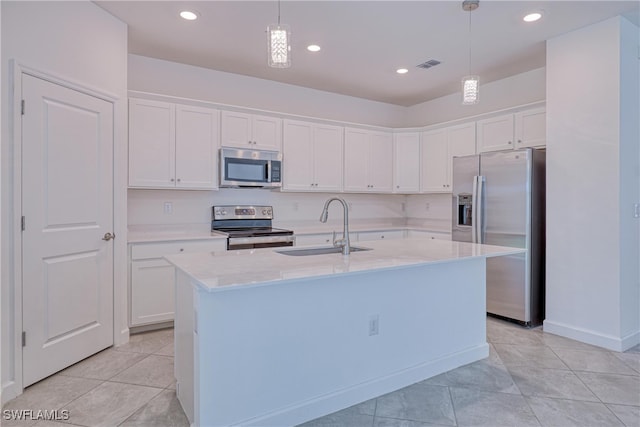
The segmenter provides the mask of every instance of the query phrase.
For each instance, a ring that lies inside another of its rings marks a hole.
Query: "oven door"
[[[278,247],[293,246],[294,240],[294,235],[278,235],[276,236],[239,237],[228,237],[227,248],[229,250],[250,249],[261,248]]]

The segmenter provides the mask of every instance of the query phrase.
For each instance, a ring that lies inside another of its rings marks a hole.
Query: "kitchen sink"
[[[303,256],[318,255],[336,253],[342,253],[342,248],[330,246],[331,247],[317,247],[296,249],[278,250],[277,253],[285,255],[294,256]],[[371,250],[370,248],[358,247],[350,246],[350,252],[367,251]]]

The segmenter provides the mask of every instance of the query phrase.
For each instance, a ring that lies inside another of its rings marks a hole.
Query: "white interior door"
[[[113,229],[113,103],[29,75],[22,74],[22,94],[25,106],[22,122],[22,209],[24,220],[22,264],[23,308],[23,327],[26,337],[23,352],[23,387],[29,385],[113,344],[113,242],[104,239]]]

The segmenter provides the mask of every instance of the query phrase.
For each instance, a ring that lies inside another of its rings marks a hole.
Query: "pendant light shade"
[[[462,105],[471,105],[479,103],[479,76],[473,75],[465,76],[462,81]]]
[[[479,103],[479,76],[476,75],[468,75],[462,78],[462,105],[473,105]],[[469,74],[471,69],[471,13],[479,7],[479,0],[465,0],[462,4],[463,10],[469,13],[469,18],[468,31],[469,35],[468,48],[468,60]]]
[[[278,0],[278,17],[277,24],[269,25],[267,28],[268,66],[275,68],[289,68],[291,65],[291,53],[290,40],[291,34],[289,26],[280,23],[280,0]]]
[[[269,25],[267,29],[268,43],[268,66],[276,68],[287,68],[291,66],[290,43],[290,30],[287,25],[279,24]]]

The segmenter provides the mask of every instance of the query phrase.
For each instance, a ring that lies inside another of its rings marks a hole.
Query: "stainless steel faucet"
[[[350,243],[348,225],[348,204],[341,198],[332,197],[326,201],[322,212],[320,218],[320,222],[326,223],[328,216],[328,210],[330,203],[334,201],[338,201],[342,204],[344,213],[343,238],[339,240],[335,240],[335,231],[334,234],[334,238],[333,245],[337,247],[342,247],[342,251],[343,255],[349,255],[350,251]]]

